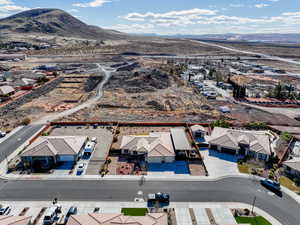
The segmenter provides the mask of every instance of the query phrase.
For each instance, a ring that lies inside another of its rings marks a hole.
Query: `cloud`
[[[127,20],[132,21],[145,21],[146,19],[159,20],[169,20],[178,19],[183,21],[184,20],[189,20],[198,19],[202,16],[216,15],[217,11],[218,10],[213,10],[205,9],[193,8],[195,9],[176,11],[172,11],[164,13],[158,13],[148,12],[143,14],[134,12],[135,13],[130,13],[125,16],[121,17]]]
[[[71,13],[73,12],[75,13],[78,12],[80,11],[77,9],[71,9],[67,11]]]
[[[260,4],[256,4],[255,7],[258,8],[262,8],[270,6],[271,5],[267,4],[262,3]]]
[[[111,0],[95,0],[90,2],[84,3],[77,3],[71,4],[76,7],[81,7],[85,8],[90,7],[99,7],[106,3],[111,2]]]
[[[29,10],[29,8],[21,6],[13,5],[3,5],[5,6],[0,6],[0,11],[3,12],[15,12]]]
[[[0,5],[5,5],[12,4],[14,3],[10,0],[0,0]]]
[[[276,16],[253,17],[224,15],[222,11],[201,9],[188,9],[190,10],[173,11],[161,13],[147,12],[145,13],[133,12],[120,17],[126,21],[135,22],[132,24],[127,24],[123,25],[119,23],[116,29],[126,32],[143,33],[174,33],[172,34],[181,33],[214,33],[239,32],[243,33],[256,32],[261,32],[274,29],[274,33],[281,29],[284,31],[292,31],[297,32],[300,22],[300,12],[285,12]]]

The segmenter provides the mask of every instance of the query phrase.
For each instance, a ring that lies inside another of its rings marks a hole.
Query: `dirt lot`
[[[214,101],[210,103],[213,104],[216,109],[220,106],[227,106],[231,109],[231,113],[222,114],[223,117],[228,119],[231,120],[237,124],[250,122],[257,121],[264,122],[270,124],[283,125],[283,126],[287,125],[292,126],[300,126],[300,122],[281,114],[273,114],[257,109],[246,106],[239,104],[232,104],[228,102],[220,101]]]
[[[159,67],[156,70],[144,68],[149,72],[141,72],[140,67],[138,70],[130,72],[122,72],[114,73],[112,78],[105,87],[104,95],[95,109],[90,109],[81,111],[65,119],[70,120],[94,120],[117,121],[159,121],[163,122],[172,121],[182,121],[186,122],[193,121],[197,122],[202,121],[209,121],[218,118],[219,112],[204,109],[207,104],[207,99],[198,94],[194,93],[193,89],[179,82],[178,78],[163,71],[159,71]]]

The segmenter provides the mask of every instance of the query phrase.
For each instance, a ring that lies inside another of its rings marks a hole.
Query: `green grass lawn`
[[[148,213],[148,209],[146,208],[122,208],[121,212],[125,215],[128,216],[145,216],[146,213]]]
[[[236,220],[238,224],[243,224],[260,225],[273,225],[267,221],[267,220],[260,216],[256,216],[258,217],[235,217]]]

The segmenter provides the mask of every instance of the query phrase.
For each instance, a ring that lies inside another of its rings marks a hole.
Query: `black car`
[[[77,207],[72,206],[72,208],[71,206],[67,213],[65,217],[64,224],[66,224],[67,223],[70,216],[72,215],[76,215],[77,213]]]
[[[153,203],[153,201],[164,202],[168,202],[170,201],[170,197],[169,194],[165,193],[157,192],[159,193],[153,194],[148,194],[148,201],[152,201]]]
[[[261,185],[262,185],[267,188],[271,190],[276,192],[280,192],[281,190],[280,183],[275,181],[273,181],[269,179],[265,179],[260,181]]]

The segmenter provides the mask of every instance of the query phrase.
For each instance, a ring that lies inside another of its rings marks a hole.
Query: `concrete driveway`
[[[205,149],[200,151],[201,155],[204,159],[204,163],[208,171],[209,176],[214,176],[216,177],[230,175],[234,175],[239,174],[237,163],[239,157],[238,156],[222,153],[212,150]]]

